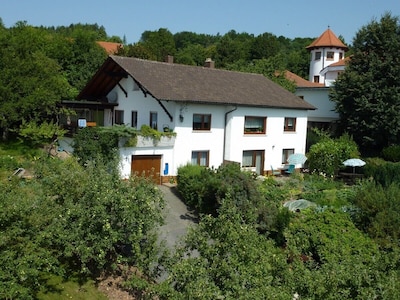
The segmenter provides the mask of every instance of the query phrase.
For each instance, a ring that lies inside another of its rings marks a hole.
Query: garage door
[[[153,179],[154,183],[161,184],[161,172],[160,174],[161,166],[161,155],[132,155],[131,172],[132,175],[143,176]]]

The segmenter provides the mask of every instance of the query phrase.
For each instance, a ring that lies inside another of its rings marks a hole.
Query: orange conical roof
[[[316,48],[325,47],[330,47],[343,48],[347,52],[348,48],[333,32],[329,27],[320,37],[313,41],[310,45],[306,47],[306,49],[311,50]]]

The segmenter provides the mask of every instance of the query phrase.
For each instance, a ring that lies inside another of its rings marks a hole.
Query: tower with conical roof
[[[326,68],[332,64],[337,63],[343,59],[348,48],[329,28],[319,37],[315,40],[308,46],[305,48],[311,52],[310,58],[309,81],[319,83],[326,85],[331,85],[326,83],[325,72]]]

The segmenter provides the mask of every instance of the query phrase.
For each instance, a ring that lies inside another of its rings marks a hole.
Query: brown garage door
[[[131,172],[132,175],[151,177],[156,184],[161,184],[161,175],[160,171],[161,167],[161,155],[132,155]]]

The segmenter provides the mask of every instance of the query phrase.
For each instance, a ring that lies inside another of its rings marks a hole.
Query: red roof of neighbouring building
[[[324,84],[312,82],[305,79],[289,71],[285,71],[285,77],[290,81],[294,82],[297,87],[315,87],[313,88],[320,87],[324,87]]]
[[[306,49],[311,50],[316,48],[325,47],[330,47],[343,48],[347,52],[348,48],[333,32],[333,31],[328,28],[320,37],[313,41],[310,45],[306,47]]]
[[[123,44],[114,42],[110,42],[98,41],[97,44],[101,46],[109,55],[115,54],[117,53],[119,49],[123,47]]]

